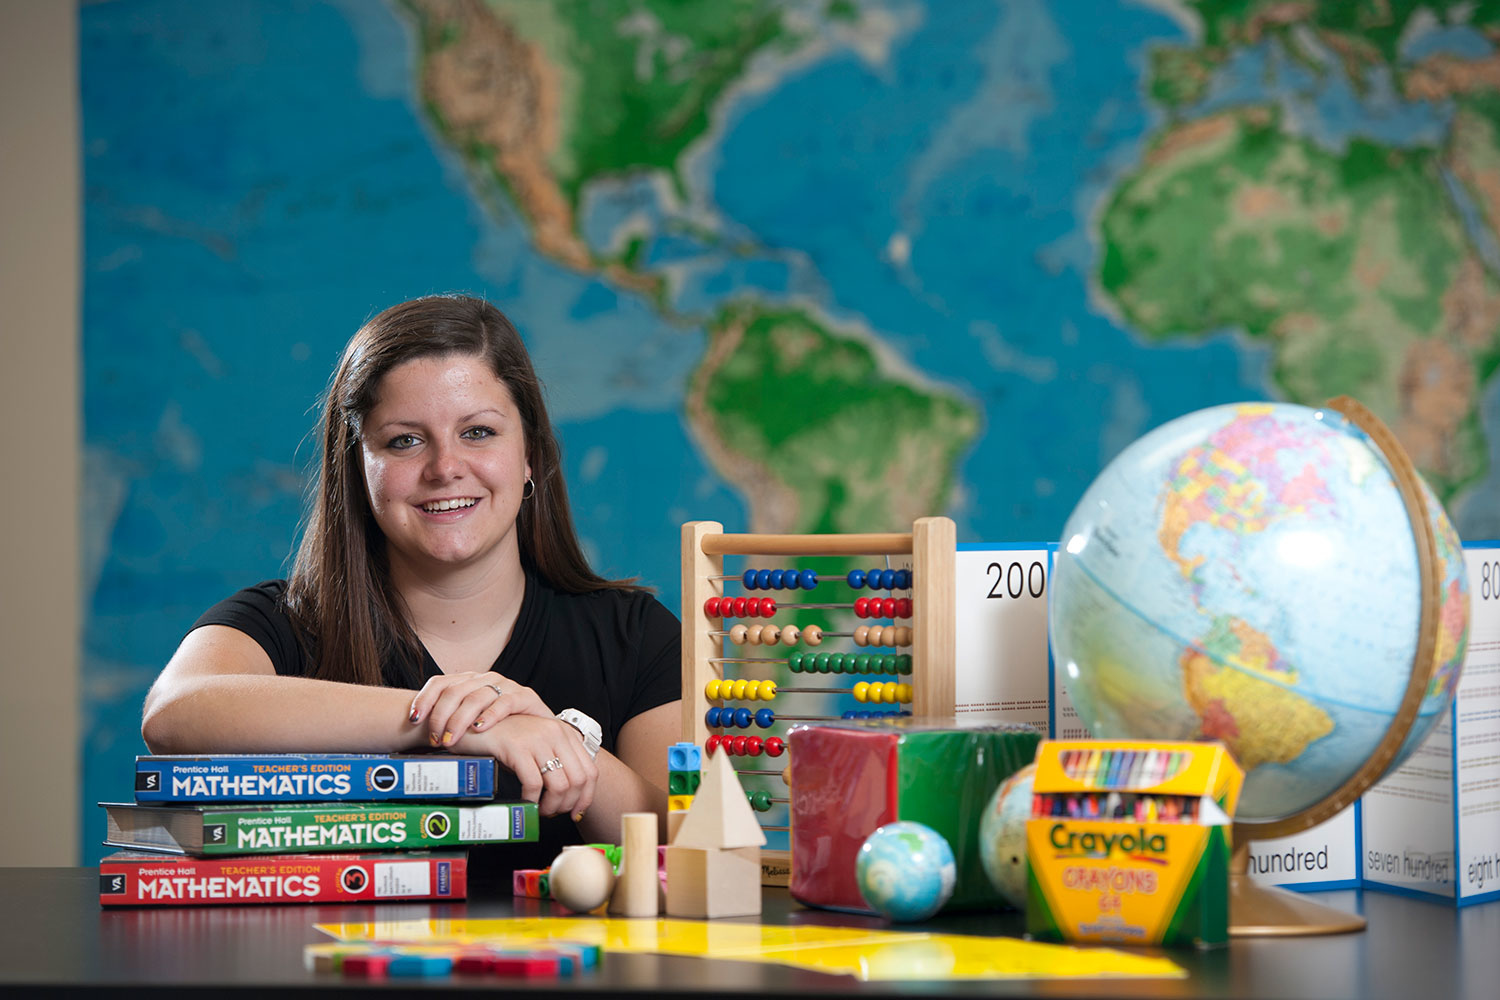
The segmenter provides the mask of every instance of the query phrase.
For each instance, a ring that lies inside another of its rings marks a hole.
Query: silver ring
[[[543,774],[561,768],[563,765],[559,758],[554,757],[543,764],[540,769]]]
[[[495,691],[497,697],[503,696],[504,692],[495,684],[490,684],[484,685]]]

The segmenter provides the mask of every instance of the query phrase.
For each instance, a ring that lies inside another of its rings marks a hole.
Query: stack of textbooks
[[[107,815],[106,845],[125,849],[100,861],[100,901],[106,906],[356,902],[465,898],[467,886],[467,845],[536,841],[538,820],[534,802],[494,802],[497,764],[492,758],[429,754],[259,754],[137,757],[134,803],[100,803]]]

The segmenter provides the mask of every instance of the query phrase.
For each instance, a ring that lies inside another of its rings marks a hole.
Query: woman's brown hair
[[[604,589],[633,589],[632,581],[606,580],[592,571],[577,540],[560,463],[560,449],[546,410],[541,385],[518,331],[498,309],[483,299],[464,295],[438,295],[416,299],[390,307],[365,323],[347,345],[324,398],[318,475],[284,600],[316,663],[314,677],[375,685],[387,683],[381,664],[394,657],[420,683],[421,646],[391,582],[383,537],[375,523],[364,484],[360,438],[362,421],[375,405],[383,376],[399,365],[418,358],[457,355],[481,358],[506,386],[522,417],[534,492],[523,501],[516,520],[521,564],[559,590],[575,594]]]

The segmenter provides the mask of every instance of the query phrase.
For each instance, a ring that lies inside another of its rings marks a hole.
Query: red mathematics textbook
[[[393,900],[460,900],[466,896],[467,851],[436,851],[258,855],[207,858],[120,851],[99,862],[101,906],[204,905],[370,902]]]

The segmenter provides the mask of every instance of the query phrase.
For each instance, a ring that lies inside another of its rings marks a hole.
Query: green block
[[[695,771],[670,771],[669,776],[669,795],[695,795],[701,781],[701,772]]]

